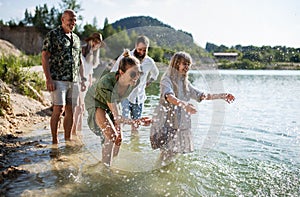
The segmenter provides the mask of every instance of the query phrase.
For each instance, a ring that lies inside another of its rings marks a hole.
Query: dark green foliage
[[[164,53],[163,49],[159,48],[160,47],[155,48],[151,47],[150,49],[149,47],[149,53],[148,51],[149,56],[153,58],[155,62],[163,62],[164,60]]]
[[[42,5],[44,6],[36,6],[35,10],[35,14],[33,16],[26,8],[25,13],[25,17],[22,22],[25,25],[31,25],[37,28],[42,32],[46,32],[50,29],[60,24],[60,20],[57,18],[59,14],[59,11],[55,8],[54,7],[49,10],[47,4]]]
[[[103,29],[98,29],[96,19],[94,19],[94,24],[86,24],[81,28],[80,22],[74,31],[82,40],[94,32],[101,32],[103,36],[104,40],[107,44],[107,48],[101,50],[101,58],[103,56],[114,59],[121,54],[124,48],[134,48],[134,42],[138,35],[145,35],[149,37],[150,41],[150,46],[154,48],[151,52],[156,61],[161,61],[166,62],[169,60],[170,56],[168,51],[173,51],[184,50],[198,57],[208,56],[205,51],[194,43],[193,38],[191,34],[182,30],[176,30],[170,26],[165,24],[154,18],[147,16],[138,16],[134,17],[128,17],[120,20],[112,24],[109,23],[107,18],[105,18]],[[50,10],[46,4],[40,6],[36,6],[34,13],[34,15],[26,9],[24,15],[24,19],[18,25],[25,26],[34,26],[44,35],[51,29],[61,24],[61,17],[63,10],[69,8],[74,10],[78,15],[78,22],[82,18],[79,14],[82,9],[80,4],[75,0],[61,0],[60,9],[53,7]],[[17,26],[16,21],[10,21],[9,25],[13,26]]]
[[[211,53],[214,52],[218,51],[218,46],[212,43],[206,43],[206,45],[205,49],[209,52]]]
[[[148,16],[131,16],[133,17],[129,17],[121,19],[112,24],[113,28],[116,29],[119,27],[122,29],[130,29],[138,27],[151,26],[157,26],[164,27],[172,29],[175,29],[168,25],[167,25],[156,19]]]
[[[138,35],[146,35],[150,40],[150,45],[152,49],[149,52],[156,61],[164,62],[168,61],[170,57],[168,53],[169,50],[174,51],[178,51],[183,50],[188,52],[194,57],[198,58],[199,57],[205,57],[209,55],[202,48],[195,44],[193,38],[191,34],[182,30],[176,30],[170,26],[165,24],[158,20],[154,18],[147,16],[135,16],[133,17],[128,17],[117,21],[111,25],[115,29],[123,29],[127,31],[129,35],[133,32]],[[119,30],[116,32],[120,32]]]
[[[251,61],[247,59],[243,59],[242,61],[231,62],[227,61],[223,61],[218,67],[220,69],[244,69],[251,70],[264,69],[268,68],[266,66],[266,64],[256,61]]]
[[[102,33],[103,31],[103,37],[106,38],[107,38],[115,33],[116,33],[116,31],[112,26],[112,25],[108,23],[108,19],[106,18],[105,18],[103,30]]]
[[[290,57],[290,62],[294,62],[299,63],[300,61],[300,53],[296,54],[295,54]]]
[[[80,39],[84,39],[90,36],[92,33],[97,32],[98,32],[97,28],[94,26],[90,24],[87,24],[83,27],[84,31],[82,33],[80,37],[82,38]]]
[[[107,58],[115,59],[122,54],[124,49],[130,49],[134,47],[134,40],[131,40],[127,32],[126,31],[122,31],[118,33],[116,33],[106,38],[105,41],[107,47],[105,48],[106,52],[105,53]]]
[[[259,62],[267,64],[269,63],[280,62],[293,62],[297,63],[300,62],[300,48],[293,48],[282,46],[274,46],[276,47],[266,46],[258,47],[250,45],[251,46],[244,46],[238,45],[234,46],[229,49],[229,48],[223,45],[219,46],[209,43],[207,43],[206,48],[207,51],[211,53],[218,52],[230,52],[234,51],[239,53],[240,55],[240,59],[243,60],[248,60],[254,62],[258,61]]]
[[[32,25],[38,28],[43,35],[44,35],[51,29],[61,24],[60,20],[63,10],[69,8],[74,10],[78,15],[78,25],[75,30],[82,40],[94,32],[101,32],[108,47],[101,48],[100,58],[109,58],[116,59],[122,52],[124,48],[133,49],[135,40],[138,35],[146,35],[150,40],[150,44],[149,55],[159,62],[168,63],[174,52],[183,50],[191,54],[196,65],[207,62],[210,63],[214,52],[237,52],[239,55],[236,62],[229,62],[223,61],[219,62],[219,68],[259,69],[270,68],[270,65],[274,65],[278,62],[289,63],[300,63],[300,48],[291,48],[283,46],[277,46],[273,47],[267,46],[258,47],[254,46],[244,46],[238,45],[230,47],[223,45],[218,46],[212,43],[207,43],[205,50],[194,43],[193,38],[191,34],[182,30],[176,30],[170,26],[156,19],[149,16],[133,16],[124,18],[110,24],[106,17],[102,29],[97,29],[97,20],[94,18],[93,24],[87,24],[82,27],[79,21],[83,18],[80,16],[81,6],[78,0],[61,0],[60,9],[53,7],[50,10],[45,3],[43,6],[37,6],[33,15],[26,9],[24,14],[25,18],[18,23],[12,19],[7,24],[11,26],[28,26]],[[0,24],[5,24],[1,19]],[[34,62],[40,64],[38,60]]]
[[[60,5],[61,9],[60,10],[54,7],[53,6],[50,10],[47,5],[47,4],[36,6],[33,16],[26,8],[24,15],[24,19],[20,22],[24,27],[24,25],[33,26],[40,30],[42,33],[46,33],[51,29],[61,24],[61,18],[63,10],[68,9],[73,9],[76,13],[81,11],[81,5],[77,3],[77,0],[62,0],[62,2]],[[82,16],[78,14],[78,17],[77,17],[79,21],[82,20]],[[77,28],[74,32],[78,32]],[[9,24],[10,27],[13,24]]]

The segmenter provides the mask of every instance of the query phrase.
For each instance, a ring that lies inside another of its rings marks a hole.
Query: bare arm
[[[194,105],[191,104],[187,102],[181,100],[177,98],[172,94],[167,94],[166,96],[166,100],[170,103],[177,106],[182,107],[187,113],[191,114],[195,114],[197,111]]]
[[[116,121],[120,115],[119,116],[120,113],[116,103],[107,103],[107,104],[115,119]]]
[[[120,115],[121,114],[118,107],[117,108],[117,104],[113,103],[107,103],[107,104],[113,115],[115,120],[115,126],[117,130],[120,130],[120,124],[122,123],[131,125],[134,124],[140,125],[143,124],[145,126],[149,126],[152,120],[147,117],[143,117],[135,120],[126,118]]]
[[[79,59],[80,63],[79,73],[81,78],[81,80],[84,76],[84,68],[83,63],[80,57],[80,61]]]
[[[205,94],[201,95],[200,99],[203,100],[209,100],[222,99],[229,103],[232,103],[235,99],[235,98],[232,94],[226,93],[221,93],[219,94]]]
[[[93,83],[93,79],[92,74],[89,74],[88,79],[88,87],[91,87]]]
[[[81,79],[81,91],[85,91],[86,90],[86,86],[85,83],[87,80],[88,79],[84,78],[84,66],[82,61],[80,57],[80,65],[79,72]]]
[[[159,74],[159,71],[157,67],[153,61],[153,67],[150,72],[150,76],[148,82],[147,80],[146,87],[147,87],[154,81],[156,80]]]
[[[116,123],[118,124],[122,123],[127,124],[133,124],[134,122],[135,121],[121,116],[120,114],[121,114],[117,106],[117,104],[113,103],[107,103],[107,104],[113,115]]]
[[[54,84],[52,79],[51,77],[50,70],[49,59],[51,55],[51,53],[47,51],[42,51],[42,65],[46,80],[46,86],[48,91],[54,91],[55,89],[55,84]]]
[[[112,113],[114,118],[115,118],[114,124],[108,115],[106,115],[106,119],[108,119],[108,121],[111,125],[112,131],[114,133],[110,135],[114,137],[112,138],[116,145],[120,146],[122,139],[122,134],[120,126],[120,122],[118,120],[117,122],[117,117],[119,117],[119,111],[116,104],[114,103],[107,103],[108,106]]]

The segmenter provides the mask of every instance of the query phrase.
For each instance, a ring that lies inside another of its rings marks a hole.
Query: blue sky
[[[192,34],[196,43],[203,47],[208,42],[218,45],[222,44],[229,47],[239,44],[244,46],[248,45],[261,46],[265,45],[274,46],[278,45],[292,47],[300,48],[300,0],[199,0],[100,0],[78,0],[84,10],[78,13],[84,17],[84,24],[87,22],[92,23],[94,17],[97,18],[99,28],[103,27],[104,20],[107,16],[109,22],[112,23],[124,17],[145,15],[153,17],[175,28],[188,32]],[[19,20],[24,18],[24,13],[26,8],[33,11],[35,6],[47,3],[49,8],[54,5],[58,9],[60,0],[0,0],[0,18],[5,22],[12,19]]]

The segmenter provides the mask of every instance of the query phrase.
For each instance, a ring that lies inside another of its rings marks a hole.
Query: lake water
[[[194,85],[205,92],[219,93],[224,91],[234,94],[236,98],[234,103],[228,104],[223,101],[204,101],[200,103],[193,102],[197,107],[198,113],[192,117],[192,123],[195,146],[195,152],[178,156],[175,161],[163,167],[157,166],[156,161],[160,151],[152,150],[149,144],[149,127],[141,127],[139,137],[130,137],[129,127],[125,127],[124,138],[120,154],[115,160],[111,169],[104,168],[99,160],[101,156],[101,146],[98,138],[85,126],[77,145],[66,145],[63,139],[63,133],[60,132],[60,143],[58,147],[52,147],[49,126],[32,132],[27,137],[33,140],[39,140],[44,147],[32,147],[23,153],[15,153],[17,158],[27,158],[30,162],[19,167],[29,170],[31,174],[25,174],[0,187],[7,190],[7,196],[157,196],[300,196],[300,190],[300,91],[300,71],[227,71],[219,70],[217,71],[192,71],[190,75]],[[158,84],[156,83],[147,90],[149,98],[145,106],[144,115],[151,115],[158,101]]]

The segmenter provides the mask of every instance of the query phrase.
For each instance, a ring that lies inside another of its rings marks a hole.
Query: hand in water
[[[118,132],[115,139],[114,143],[118,146],[120,146],[122,141],[122,137],[121,133]]]
[[[122,136],[120,131],[116,132],[112,130],[111,131],[111,132],[104,133],[106,137],[118,146],[120,146],[122,141]]]

